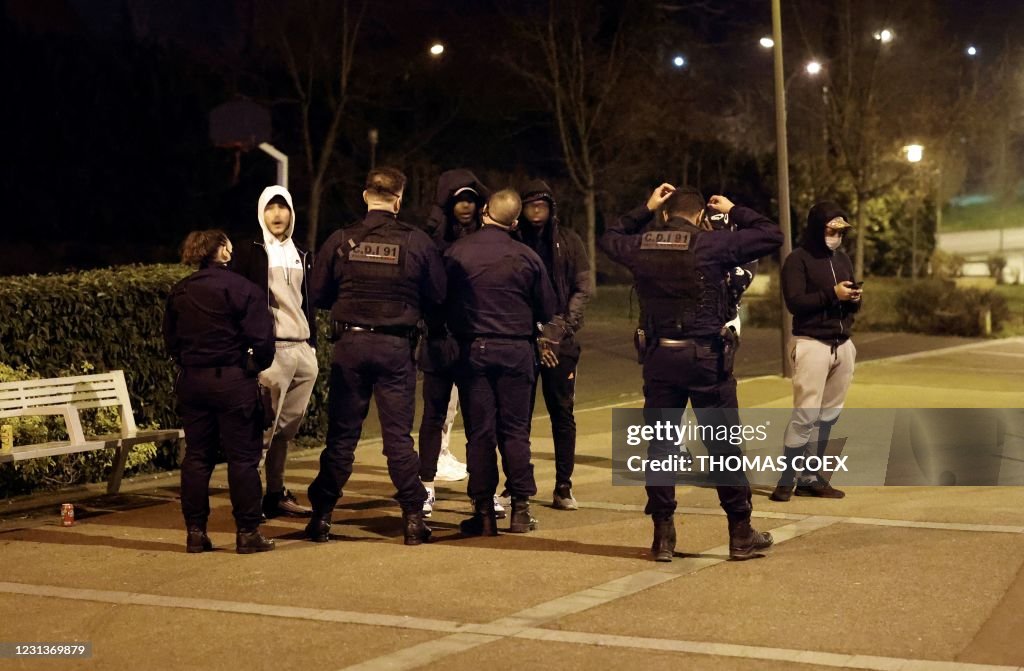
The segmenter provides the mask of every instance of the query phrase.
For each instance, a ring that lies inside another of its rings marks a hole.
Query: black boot
[[[404,535],[404,545],[418,545],[428,541],[431,537],[432,531],[424,522],[424,514],[422,510],[416,510],[407,512],[403,511]]]
[[[200,553],[213,550],[212,543],[207,534],[205,527],[197,526],[190,526],[187,530],[187,540],[186,549],[187,553]]]
[[[511,502],[512,508],[510,522],[509,531],[513,533],[525,533],[535,530],[537,525],[537,520],[531,516],[529,499],[525,497],[519,497],[513,496]]]
[[[304,530],[307,537],[310,541],[318,543],[324,543],[328,542],[331,525],[331,513],[319,513],[314,510],[311,519]]]
[[[730,515],[728,519],[729,535],[730,539],[729,544],[730,559],[737,561],[745,560],[764,556],[757,551],[773,545],[773,539],[770,533],[756,531],[750,524],[749,514],[742,517],[734,517]]]
[[[652,516],[654,527],[654,537],[651,549],[652,555],[655,561],[660,562],[671,562],[673,557],[676,543],[676,532],[674,524],[674,516],[670,514],[666,516]]]
[[[474,515],[460,523],[460,532],[467,536],[498,536],[493,496],[474,500]]]
[[[239,529],[236,535],[236,550],[238,554],[248,554],[275,550],[275,542],[263,536],[258,529]]]

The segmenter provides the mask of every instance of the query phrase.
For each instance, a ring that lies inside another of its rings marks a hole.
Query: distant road
[[[982,256],[997,252],[1024,253],[1024,227],[1006,229],[940,233],[938,237],[938,248],[946,252],[959,254],[966,257],[977,255]]]

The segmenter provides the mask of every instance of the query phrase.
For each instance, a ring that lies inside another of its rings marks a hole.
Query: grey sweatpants
[[[265,463],[266,489],[268,493],[281,492],[284,488],[284,471],[289,443],[296,435],[306,412],[318,372],[318,365],[314,350],[305,342],[278,341],[273,364],[259,375],[260,383],[271,390],[275,417],[275,421],[271,428],[264,433],[263,442],[265,453]]]
[[[857,350],[850,338],[833,350],[831,345],[810,337],[796,336],[791,354],[794,363],[793,384],[793,415],[785,433],[784,442],[786,449],[801,448],[817,440],[817,431],[823,423],[829,427],[836,422],[843,407],[846,395],[853,378]]]

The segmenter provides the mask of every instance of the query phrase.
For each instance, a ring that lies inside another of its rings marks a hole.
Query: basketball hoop
[[[212,110],[209,116],[211,141],[216,147],[233,150],[235,159],[233,173],[233,185],[239,182],[241,154],[259,148],[273,157],[278,163],[278,183],[287,188],[287,156],[275,148],[269,143],[271,135],[271,119],[269,111],[256,103],[246,100],[237,100],[220,105]]]

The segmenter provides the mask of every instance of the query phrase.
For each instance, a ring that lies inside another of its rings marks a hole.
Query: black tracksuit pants
[[[209,481],[220,452],[226,456],[228,465],[228,481],[233,513],[238,530],[254,530],[260,525],[262,488],[258,467],[262,453],[262,419],[257,390],[257,379],[239,367],[217,368],[184,368],[175,385],[186,441],[186,451],[181,466],[181,493],[182,511],[187,526],[205,528],[210,513],[209,500]]]

